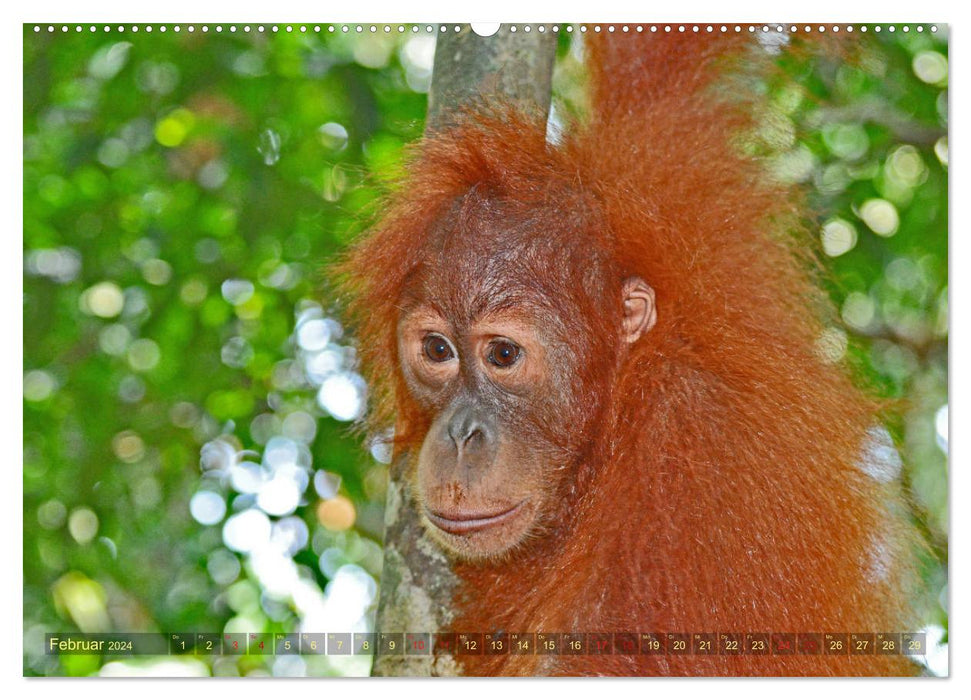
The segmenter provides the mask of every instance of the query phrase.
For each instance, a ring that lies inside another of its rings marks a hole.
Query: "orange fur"
[[[378,428],[396,422],[398,451],[419,446],[429,419],[416,409],[403,386],[395,350],[397,302],[422,253],[421,244],[448,206],[476,188],[515,212],[541,212],[554,236],[560,221],[576,220],[591,250],[600,251],[620,273],[646,279],[657,294],[658,324],[633,346],[613,386],[600,386],[607,411],[589,429],[590,454],[563,498],[562,520],[515,558],[491,565],[456,565],[462,583],[456,632],[898,632],[913,627],[910,534],[896,485],[881,485],[859,469],[867,430],[879,422],[879,406],[855,387],[842,367],[823,362],[814,350],[826,309],[805,244],[804,207],[798,193],[767,179],[763,162],[742,153],[734,136],[753,126],[759,115],[752,100],[726,94],[723,66],[748,67],[760,50],[743,37],[613,35],[596,38],[590,46],[596,112],[585,125],[571,129],[557,147],[546,143],[544,126],[504,110],[467,118],[459,126],[427,138],[418,146],[383,220],[352,252],[344,267],[360,338],[363,367],[373,390],[372,419]],[[463,656],[468,674],[870,675],[912,673],[914,668],[904,656],[594,656]],[[562,244],[579,245],[571,234]]]

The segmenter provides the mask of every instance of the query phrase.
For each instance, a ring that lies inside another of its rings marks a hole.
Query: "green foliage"
[[[25,328],[25,626],[30,640],[42,630],[92,629],[221,631],[235,611],[206,567],[221,543],[218,528],[203,527],[189,516],[189,500],[200,480],[200,445],[225,432],[252,449],[267,441],[251,429],[259,418],[300,409],[314,411],[312,393],[281,390],[273,374],[292,353],[295,310],[302,299],[321,299],[322,267],[344,244],[378,191],[370,174],[394,165],[404,144],[421,134],[425,104],[420,68],[400,61],[410,42],[429,42],[425,37],[284,34],[94,33],[39,35],[25,28],[24,162]],[[342,491],[358,503],[358,527],[368,539],[380,537],[383,468],[368,457],[343,423],[322,415],[312,447],[314,465],[343,476]],[[83,622],[51,593],[68,572],[81,572],[103,591],[106,619]],[[34,673],[89,673],[98,667],[29,656],[26,671]],[[93,535],[71,526],[80,511],[97,517]],[[310,545],[306,558],[320,585],[327,583]],[[312,530],[319,530],[311,503],[297,510]],[[293,627],[293,617],[282,615],[278,626]]]

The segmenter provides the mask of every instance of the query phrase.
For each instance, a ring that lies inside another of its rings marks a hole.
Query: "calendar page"
[[[948,676],[949,25],[942,23],[638,23],[112,22],[23,24],[23,675],[124,677],[543,676]]]

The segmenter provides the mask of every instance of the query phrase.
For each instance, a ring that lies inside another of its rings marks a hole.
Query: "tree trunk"
[[[449,117],[465,106],[501,102],[512,103],[546,117],[549,112],[552,90],[552,76],[556,47],[556,34],[548,29],[540,33],[535,27],[527,34],[520,25],[515,33],[504,27],[492,36],[482,37],[474,33],[468,25],[463,25],[460,32],[453,32],[453,26],[449,25],[449,31],[438,33],[429,100],[426,132],[448,124]]]
[[[485,105],[499,101],[516,103],[523,109],[547,116],[550,108],[552,72],[556,48],[556,34],[550,31],[510,32],[506,26],[490,37],[480,37],[464,24],[458,33],[449,24],[448,31],[438,33],[429,102],[426,132],[448,125],[451,116],[464,106]],[[440,549],[426,534],[418,516],[417,508],[403,478],[408,455],[399,455],[392,466],[386,504],[384,558],[376,625],[377,633],[437,632],[448,628],[454,616],[452,603],[456,580],[448,561]],[[409,655],[407,647],[402,655],[381,654],[379,642],[372,672],[376,676],[408,676],[457,675],[460,669],[455,659],[448,655]]]

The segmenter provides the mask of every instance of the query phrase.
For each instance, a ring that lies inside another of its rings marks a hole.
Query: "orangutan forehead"
[[[596,232],[584,229],[588,224],[579,218],[565,221],[552,217],[525,216],[502,203],[471,191],[465,198],[456,201],[445,211],[422,244],[421,263],[406,276],[399,305],[410,308],[422,302],[433,304],[449,317],[470,320],[494,313],[520,313],[540,318],[549,317],[551,310],[572,309],[584,301],[606,299],[619,281],[607,254],[595,246]]]
[[[550,250],[579,247],[590,251],[594,242],[603,242],[608,236],[599,207],[584,193],[530,193],[496,194],[496,188],[482,184],[473,188],[444,206],[425,242],[430,249],[482,257],[497,257],[506,252],[514,256],[520,247],[530,247],[534,253],[542,250],[544,242],[555,244]]]
[[[494,259],[482,261],[480,265],[422,265],[405,282],[401,305],[404,312],[426,304],[451,321],[471,321],[494,315],[545,318],[550,314],[552,301],[557,300],[560,305],[569,303],[570,294],[565,290],[556,289],[550,280],[543,280],[528,273],[523,267],[507,263],[500,264]]]

